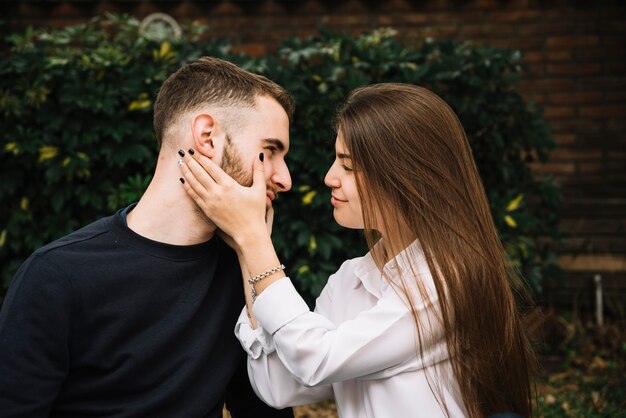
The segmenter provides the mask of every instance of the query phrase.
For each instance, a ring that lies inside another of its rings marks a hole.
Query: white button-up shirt
[[[235,334],[248,354],[248,371],[252,385],[258,395],[269,405],[280,408],[334,398],[341,418],[443,417],[445,414],[431,388],[440,392],[451,417],[464,417],[464,409],[458,386],[452,372],[441,325],[437,317],[439,303],[430,272],[419,245],[416,241],[395,259],[383,268],[395,285],[400,283],[398,275],[400,270],[413,297],[414,306],[423,329],[421,346],[422,358],[414,318],[402,293],[382,277],[370,254],[344,262],[338,271],[331,276],[316,302],[315,312],[311,312],[288,278],[281,279],[264,290],[252,308],[260,326],[253,330],[244,308],[236,325]],[[430,300],[424,300],[417,288],[419,280]],[[413,261],[411,270],[407,257]]]

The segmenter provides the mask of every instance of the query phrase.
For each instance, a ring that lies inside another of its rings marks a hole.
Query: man
[[[221,417],[224,401],[234,417],[293,416],[291,410],[277,411],[266,406],[253,395],[245,370],[245,354],[232,332],[244,302],[241,273],[235,253],[216,235],[216,226],[206,218],[177,181],[180,176],[176,151],[192,149],[213,159],[242,184],[251,184],[253,159],[265,153],[268,206],[278,193],[291,189],[291,180],[284,158],[289,146],[289,121],[294,105],[286,91],[266,78],[247,72],[228,62],[211,58],[202,58],[179,69],[164,82],[154,106],[154,127],[161,148],[154,177],[140,201],[37,250],[17,271],[0,312],[0,416],[171,417]]]

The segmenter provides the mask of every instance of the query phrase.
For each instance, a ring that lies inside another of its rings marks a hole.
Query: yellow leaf
[[[12,143],[7,143],[5,146],[5,150],[8,152],[16,152],[14,151],[18,150],[18,145],[14,142],[10,142]]]
[[[311,190],[313,191],[310,191],[303,196],[302,201],[304,205],[310,205],[317,192],[315,190]]]
[[[46,160],[51,159],[57,156],[58,154],[58,148],[53,146],[43,146],[39,148],[39,163],[40,163]]]
[[[508,215],[507,214],[504,218],[505,222],[512,228],[516,228],[517,227],[517,223],[515,220],[515,219]]]
[[[312,79],[317,82],[319,82],[323,79],[318,75],[316,74],[312,76]]]
[[[522,201],[523,197],[523,194],[519,194],[516,198],[509,202],[509,204],[507,206],[506,211],[509,212],[516,210],[520,205]]]
[[[170,51],[171,47],[170,43],[167,41],[163,41],[165,42],[162,42],[159,53],[159,56],[162,57],[166,56]]]
[[[308,265],[304,265],[298,268],[298,273],[301,274],[305,273],[309,271],[310,271],[310,269]]]
[[[0,231],[0,247],[2,247],[5,245],[6,241],[7,232],[6,229],[4,231],[3,229],[1,233]]]
[[[81,152],[77,152],[76,154],[78,158],[85,161],[89,160],[89,158],[85,153]]]
[[[301,185],[303,186],[299,186],[298,191],[303,192],[310,190],[310,186],[308,185]]]
[[[78,178],[89,178],[91,174],[89,169],[85,168],[85,169],[78,171],[77,174]]]
[[[316,240],[314,236],[312,236],[310,237],[309,248],[309,252],[315,251],[317,247],[317,245]]]
[[[29,205],[29,199],[26,197],[22,197],[21,201],[20,202],[20,206],[23,211],[27,210]]]
[[[71,156],[70,158],[69,156],[65,158],[62,164],[65,167],[67,167],[71,161]]]
[[[150,106],[152,101],[148,100],[133,100],[130,104],[128,108],[128,110],[138,110],[146,108]]]

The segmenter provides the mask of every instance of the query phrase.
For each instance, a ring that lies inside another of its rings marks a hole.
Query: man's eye
[[[271,152],[269,153],[274,153],[276,151],[276,147],[270,146],[263,148],[267,150]]]

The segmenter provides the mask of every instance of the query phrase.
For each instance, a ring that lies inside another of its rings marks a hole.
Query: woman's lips
[[[331,204],[334,206],[338,206],[342,204],[347,203],[347,202],[348,201],[339,199],[333,195],[331,195]]]

